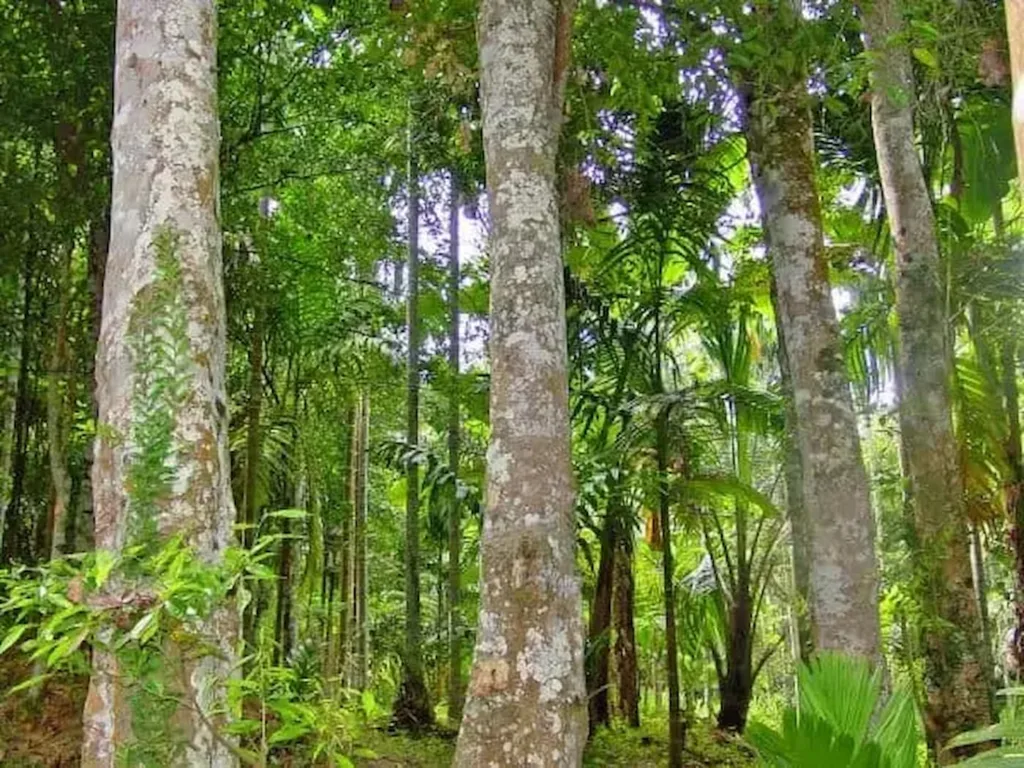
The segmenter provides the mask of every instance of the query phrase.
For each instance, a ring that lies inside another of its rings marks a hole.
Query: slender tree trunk
[[[543,765],[554,768],[579,766],[587,734],[584,665],[584,641],[579,583],[575,565],[572,471],[570,457],[565,302],[555,174],[574,4],[569,0],[482,0],[478,22],[484,133],[491,220],[491,441],[488,455],[487,508],[481,542],[482,567],[480,615],[472,674],[454,764],[459,768]]]
[[[342,494],[343,499],[341,532],[337,550],[337,578],[341,595],[336,646],[337,650],[337,668],[342,676],[342,687],[348,686],[348,666],[351,649],[353,610],[352,589],[352,546],[354,517],[356,505],[355,490],[355,475],[359,458],[359,409],[351,404],[345,411],[345,444],[342,449],[343,457],[342,476],[344,484]],[[329,611],[328,618],[334,614]]]
[[[89,351],[85,356],[89,363],[87,379],[90,389],[90,410],[94,423],[98,421],[99,407],[96,385],[95,362],[101,323],[104,277],[110,230],[108,203],[103,210],[90,224],[86,282],[90,303],[88,318],[88,341],[85,346]],[[68,548],[73,552],[92,547],[92,529],[82,530],[81,521],[87,519],[86,514],[93,509],[91,478],[94,455],[94,440],[90,437],[84,451],[85,460],[75,503],[68,521]]]
[[[680,684],[678,662],[677,627],[675,613],[674,566],[668,468],[668,413],[663,410],[656,420],[656,447],[659,488],[659,517],[662,535],[662,558],[664,594],[665,628],[669,722],[669,749],[668,762],[669,768],[682,768],[682,760],[686,731],[680,703]],[[661,344],[659,331],[657,360],[659,380],[661,367],[660,350]],[[658,394],[663,390],[659,385]],[[655,322],[660,326],[660,318]]]
[[[152,544],[180,532],[202,560],[216,566],[231,542],[235,513],[229,482],[228,415],[225,385],[225,315],[217,202],[218,118],[216,102],[216,26],[213,0],[183,0],[172,5],[154,0],[121,0],[118,4],[113,150],[114,164],[112,229],[97,364],[99,425],[93,477],[97,547],[116,551],[133,544]],[[84,713],[83,768],[114,768],[122,751],[130,745],[138,761],[156,765],[226,768],[238,762],[222,730],[226,708],[223,683],[233,674],[236,628],[232,605],[215,605],[212,615],[194,622],[199,637],[183,646],[172,635],[141,680],[121,669],[117,656],[101,646],[94,648],[92,679]],[[141,468],[156,460],[170,471],[171,481],[155,480]],[[151,717],[154,705],[165,708],[168,694],[179,701],[169,719]],[[148,435],[169,433],[169,445],[153,445]]]
[[[871,83],[872,120],[880,176],[896,253],[896,301],[900,338],[899,361],[904,395],[900,403],[900,425],[906,451],[918,549],[915,553],[921,576],[916,591],[925,614],[941,620],[925,634],[926,727],[932,745],[942,744],[953,734],[971,729],[987,721],[987,679],[979,661],[980,623],[972,586],[968,541],[951,408],[951,351],[935,220],[915,144],[913,116],[914,88],[910,56],[903,34],[902,5],[896,0],[875,0],[864,12],[865,46],[872,62]]]
[[[616,540],[613,606],[614,650],[619,712],[632,729],[640,727],[639,673],[634,622],[634,603],[635,587],[633,569],[633,552],[632,529],[620,530]]]
[[[63,250],[58,270],[59,291],[54,344],[50,360],[47,394],[47,432],[53,499],[49,522],[49,559],[55,559],[65,552],[67,516],[71,500],[71,481],[67,460],[67,449],[69,422],[73,415],[74,403],[72,398],[67,407],[72,413],[67,413],[65,404],[70,398],[70,375],[70,358],[67,340],[67,332],[71,285],[71,263],[72,247]]]
[[[601,538],[598,574],[594,597],[590,612],[587,658],[587,679],[589,723],[591,733],[595,733],[598,726],[610,726],[611,720],[609,701],[609,678],[612,602],[616,541],[617,511],[610,506],[606,512]]]
[[[3,516],[3,529],[0,533],[3,545],[2,555],[4,563],[10,563],[27,555],[27,543],[24,522],[21,518],[21,510],[27,461],[31,377],[30,372],[32,341],[31,335],[35,293],[35,277],[32,265],[35,254],[26,250],[22,275],[23,297],[20,336],[20,347],[13,424],[13,446],[10,475],[10,490]]]
[[[358,434],[354,447],[353,459],[355,470],[353,485],[354,501],[354,516],[351,563],[352,575],[351,613],[352,617],[350,636],[351,660],[349,678],[349,685],[358,690],[364,689],[368,683],[367,627],[366,522],[367,518],[370,404],[369,394],[364,390],[360,395],[357,418]]]
[[[449,669],[448,690],[449,723],[461,722],[465,695],[462,671],[462,640],[463,624],[460,608],[461,593],[462,527],[461,500],[458,493],[459,471],[461,458],[460,371],[460,318],[459,295],[460,285],[459,226],[460,197],[457,174],[452,173],[449,229],[450,241],[448,285],[449,301],[449,337],[448,360],[452,382],[449,396],[448,461],[453,477],[453,491],[448,523],[448,642]]]
[[[15,432],[18,379],[17,368],[12,365],[6,380],[3,399],[0,403],[0,460],[0,561],[5,561],[4,537],[6,530],[6,513],[9,505],[12,482],[11,475],[15,442],[14,436]],[[15,344],[10,354],[11,361],[16,357],[19,345]]]
[[[243,491],[243,525],[242,534],[243,546],[249,550],[255,544],[257,527],[259,521],[258,498],[258,472],[262,450],[261,431],[264,313],[261,300],[257,299],[249,334],[249,348],[248,352],[249,374],[246,410],[246,435],[245,468]],[[255,594],[265,586],[255,582],[253,589],[254,593],[245,607],[243,617],[243,640],[250,649],[256,648],[259,616],[259,603]]]
[[[420,593],[419,540],[419,464],[411,458],[406,469],[406,506],[404,559],[405,575],[405,633],[403,655],[403,676],[398,695],[394,704],[393,721],[397,727],[414,730],[433,724],[433,714],[423,671]],[[419,442],[419,417],[420,341],[418,309],[419,291],[419,173],[413,112],[410,107],[408,146],[408,205],[407,364],[407,441],[410,451],[417,451]]]
[[[998,715],[995,697],[994,675],[995,663],[989,616],[987,591],[988,587],[985,571],[985,554],[979,526],[975,524],[970,524],[970,554],[975,597],[982,626],[982,645],[980,649],[981,662],[987,675],[989,717],[994,720]]]
[[[261,441],[261,421],[262,399],[264,313],[259,299],[257,299],[249,334],[249,348],[248,352],[249,376],[246,410],[246,454],[243,495],[243,540],[245,548],[251,548],[255,542],[255,534],[258,521],[258,474],[262,448]],[[252,642],[247,632],[246,640]]]
[[[808,550],[806,584],[808,591],[813,643],[816,650],[849,652],[879,663],[881,659],[875,529],[867,475],[863,465],[857,424],[830,287],[824,248],[811,119],[803,76],[771,88],[756,85],[748,106],[747,135],[754,185],[760,201],[765,238],[774,272],[781,337],[793,395],[791,418],[795,420],[803,503],[806,508]],[[800,23],[799,15],[786,5],[779,12],[788,14],[792,27]],[[801,544],[798,515],[794,546]],[[804,553],[796,548],[793,557],[798,566]]]
[[[291,518],[282,518],[280,528],[281,538],[278,556],[277,589],[277,596],[275,616],[275,641],[273,657],[275,666],[287,663],[291,650],[291,588],[293,565],[293,552]]]

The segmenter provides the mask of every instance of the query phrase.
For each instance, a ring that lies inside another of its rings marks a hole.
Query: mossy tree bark
[[[779,74],[777,83],[762,75],[748,86],[746,129],[754,185],[759,199],[765,239],[774,273],[778,318],[792,393],[792,408],[806,519],[809,607],[813,644],[817,650],[836,650],[881,660],[875,530],[867,475],[863,463],[856,418],[828,276],[816,175],[811,120],[804,77],[797,71]],[[784,4],[773,22],[783,29],[801,23],[795,10]]]
[[[140,541],[158,542],[169,535],[182,534],[202,560],[217,565],[231,542],[235,513],[229,482],[225,377],[225,318],[218,211],[218,116],[216,98],[216,26],[213,0],[119,0],[117,20],[115,110],[112,139],[114,165],[111,231],[97,363],[98,435],[93,475],[97,547],[115,551]],[[130,752],[151,754],[157,765],[228,767],[237,763],[228,741],[218,731],[225,713],[224,682],[233,673],[236,630],[233,606],[223,605],[197,624],[201,644],[182,646],[169,637],[157,662],[130,671],[101,646],[94,649],[93,672],[84,714],[83,767],[112,768]],[[143,682],[155,673],[166,683],[173,711],[158,723],[146,706]],[[144,470],[155,464],[163,468],[156,478]]]
[[[935,220],[915,142],[913,103],[915,98],[910,53],[904,36],[903,5],[897,0],[875,0],[864,5],[865,48],[870,56],[872,123],[883,191],[896,257],[896,304],[900,340],[898,358],[901,387],[899,414],[915,528],[916,592],[926,616],[933,618],[924,634],[927,733],[932,745],[943,744],[950,736],[987,722],[987,676],[980,663],[979,647],[981,627],[973,591],[962,486],[951,409],[952,358]]]
[[[573,485],[570,455],[565,301],[555,174],[574,4],[571,0],[482,0],[478,20],[484,136],[491,221],[491,441],[488,453],[487,505],[482,536],[481,604],[474,662],[454,764],[462,768],[544,765],[553,768],[580,766],[587,733],[583,622],[574,551]]]

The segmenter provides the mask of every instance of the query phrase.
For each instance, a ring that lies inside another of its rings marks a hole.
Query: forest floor
[[[667,765],[667,723],[654,721],[636,730],[622,727],[601,731],[590,741],[584,760],[585,768],[660,768]],[[454,739],[435,736],[416,738],[379,732],[360,739],[360,746],[375,753],[376,757],[355,762],[359,768],[448,768],[454,753]],[[742,743],[715,730],[708,723],[699,723],[690,728],[683,765],[687,768],[746,768],[754,765],[752,754]]]
[[[74,768],[79,765],[79,752],[82,738],[81,717],[88,682],[86,677],[62,677],[49,680],[35,692],[4,696],[3,692],[18,681],[25,680],[32,673],[29,663],[9,657],[0,660],[0,768]],[[363,731],[355,740],[360,753],[374,756],[355,759],[357,768],[447,768],[451,763],[455,746],[454,734],[440,732],[436,735],[419,737],[391,734],[382,728]],[[667,728],[664,721],[651,719],[640,729],[617,728],[601,731],[590,741],[584,763],[587,768],[658,768],[667,765]],[[707,723],[697,723],[689,730],[684,765],[688,768],[746,768],[754,764],[750,752],[742,743],[715,730]]]

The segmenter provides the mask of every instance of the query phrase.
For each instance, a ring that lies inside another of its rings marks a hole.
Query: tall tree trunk
[[[10,500],[12,481],[11,476],[15,443],[14,439],[16,418],[17,393],[19,377],[17,367],[12,365],[4,383],[3,398],[0,402],[0,450],[0,562],[5,562],[4,536],[6,531],[6,514]],[[15,343],[10,354],[10,360],[15,359],[19,345]]]
[[[998,717],[995,695],[994,677],[995,663],[989,617],[984,547],[982,541],[980,527],[976,524],[970,524],[970,552],[973,582],[982,630],[980,657],[982,665],[988,676],[987,680],[989,716],[993,720]]]
[[[366,531],[368,492],[369,431],[370,419],[370,397],[365,389],[360,394],[357,415],[357,434],[354,445],[353,461],[355,469],[353,483],[354,521],[353,526],[351,564],[351,615],[350,646],[349,685],[359,691],[366,687],[368,674],[367,637],[367,578],[366,555]]]
[[[235,512],[229,483],[228,414],[225,386],[225,315],[217,202],[218,120],[216,101],[216,26],[213,0],[182,0],[172,5],[154,0],[120,0],[118,4],[113,150],[114,164],[112,229],[97,364],[99,424],[93,479],[97,547],[115,551],[136,544],[156,545],[165,537],[181,533],[202,561],[216,566],[231,543]],[[113,768],[129,746],[140,763],[171,766],[235,767],[237,759],[221,731],[226,711],[224,684],[233,673],[236,629],[233,606],[225,603],[194,623],[198,636],[183,646],[171,635],[143,674],[128,674],[114,654],[101,646],[94,647],[92,679],[84,713],[83,768]],[[172,477],[155,479],[143,468],[159,461]],[[167,718],[153,716],[154,706],[166,712],[169,695],[174,709]],[[150,440],[154,433],[170,440]]]
[[[778,306],[777,289],[773,278],[771,290],[778,340],[778,353],[785,412],[785,429],[782,441],[787,518],[789,524],[793,594],[792,617],[792,654],[795,661],[807,662],[813,650],[813,630],[810,614],[810,539],[808,513],[804,498],[802,461],[798,435],[798,420],[790,365],[781,322],[781,311]]]
[[[394,704],[393,721],[398,728],[420,729],[433,723],[433,714],[423,670],[420,596],[419,537],[419,464],[415,459],[409,459],[406,471],[406,505],[404,561],[405,575],[405,633],[402,659],[403,675],[398,695]],[[419,412],[420,342],[418,303],[419,297],[419,172],[413,111],[410,107],[408,146],[408,201],[407,368],[407,441],[410,451],[416,452],[419,442]]]
[[[293,567],[293,549],[291,519],[286,517],[281,520],[280,532],[281,538],[278,555],[277,594],[275,617],[275,642],[273,656],[275,666],[287,663],[291,650],[292,577]]]
[[[658,416],[655,428],[659,509],[659,517],[662,535],[662,558],[665,622],[665,651],[666,655],[669,722],[669,747],[668,762],[669,768],[682,768],[682,759],[686,733],[680,701],[680,683],[678,661],[677,627],[675,615],[675,590],[670,491],[668,469],[669,413],[664,409]],[[661,375],[661,363],[660,317],[655,321],[659,329],[659,339],[655,342],[659,382]],[[658,395],[664,390],[659,383]]]
[[[248,352],[249,372],[246,411],[246,436],[245,469],[243,489],[242,541],[245,548],[250,550],[255,543],[258,520],[258,473],[262,450],[261,419],[263,382],[264,312],[261,300],[257,297],[249,333],[249,347]],[[244,609],[242,634],[245,644],[251,649],[256,647],[259,616],[256,595],[265,586],[255,582],[253,589],[254,593]]]
[[[27,458],[31,376],[30,367],[32,352],[32,328],[35,293],[35,277],[32,264],[36,254],[26,250],[22,273],[23,297],[20,333],[20,347],[13,421],[13,446],[10,475],[10,489],[6,506],[3,511],[3,528],[0,532],[3,548],[0,552],[3,563],[10,563],[28,554],[26,530],[21,514]]]
[[[951,411],[951,352],[935,221],[915,143],[913,114],[914,94],[910,56],[905,39],[901,4],[896,0],[874,0],[864,12],[865,46],[872,63],[871,80],[872,122],[883,192],[896,252],[896,302],[900,339],[898,360],[903,391],[899,409],[902,438],[907,454],[908,480],[913,507],[920,579],[916,591],[925,615],[940,619],[924,635],[927,731],[932,745],[943,744],[950,736],[987,722],[987,678],[979,661],[980,623],[973,593],[961,483]]]
[[[576,572],[572,469],[570,460],[565,301],[555,173],[574,5],[572,0],[482,0],[478,19],[484,135],[491,220],[491,441],[488,456],[487,507],[481,541],[482,569],[480,615],[472,674],[454,764],[460,768],[544,765],[554,768],[579,766],[587,734],[584,668],[584,639],[578,576]]]
[[[609,702],[609,679],[612,601],[616,541],[617,511],[610,506],[607,510],[601,535],[599,563],[595,592],[590,612],[587,657],[586,661],[589,722],[591,733],[595,732],[598,726],[609,726],[611,721]]]
[[[246,452],[243,494],[243,543],[246,548],[251,548],[255,542],[256,527],[258,523],[258,474],[262,448],[261,443],[261,419],[263,387],[263,355],[264,313],[261,300],[257,299],[249,332],[249,347],[248,351],[249,373],[246,409]],[[246,640],[252,641],[247,633]]]
[[[781,337],[792,388],[792,417],[795,421],[807,525],[809,608],[814,648],[856,654],[877,663],[881,661],[875,529],[867,475],[863,464],[857,424],[828,277],[816,176],[812,128],[804,76],[794,76],[787,82],[753,87],[748,106],[746,130],[754,185],[759,199],[765,239],[774,272]],[[788,4],[782,5],[778,21],[791,30],[801,23],[799,14]]]
[[[345,411],[345,444],[342,449],[343,457],[342,473],[343,483],[342,496],[343,500],[340,539],[337,543],[336,566],[336,579],[339,584],[340,603],[336,649],[336,664],[331,667],[340,671],[342,687],[348,687],[348,666],[352,636],[351,623],[353,614],[352,585],[352,544],[355,507],[355,479],[356,465],[359,459],[359,407],[350,404]],[[334,616],[330,610],[327,617]]]
[[[631,528],[620,530],[616,540],[613,606],[614,650],[619,713],[633,729],[640,726],[639,672],[634,621],[634,604],[635,586],[633,570],[633,537]]]
[[[448,609],[448,648],[449,666],[448,689],[448,718],[450,723],[461,722],[465,695],[462,671],[462,638],[463,624],[460,609],[461,592],[462,526],[461,504],[458,489],[461,448],[460,443],[461,420],[460,409],[460,317],[459,294],[460,286],[459,221],[460,202],[459,179],[453,171],[451,181],[451,193],[449,226],[450,242],[448,283],[449,303],[449,337],[448,356],[449,372],[452,378],[449,396],[448,442],[448,464],[453,475],[451,504],[448,522],[448,580],[447,587]]]
[[[67,340],[68,315],[71,286],[71,262],[72,248],[68,247],[63,250],[58,269],[58,296],[55,335],[50,361],[47,392],[47,432],[53,499],[49,522],[49,558],[54,559],[64,553],[66,541],[66,522],[71,499],[71,481],[67,460],[67,449],[69,422],[73,417],[74,403],[70,396],[70,358]]]

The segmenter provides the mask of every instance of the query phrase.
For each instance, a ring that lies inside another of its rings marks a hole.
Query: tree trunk
[[[9,505],[12,482],[11,476],[15,443],[14,436],[15,432],[18,378],[17,367],[12,365],[5,382],[3,398],[0,402],[0,460],[0,562],[6,562],[4,543],[4,537],[6,530],[6,513]],[[19,345],[15,343],[10,354],[12,361],[16,356]]]
[[[31,265],[36,254],[26,250],[22,274],[23,298],[20,337],[20,347],[13,421],[13,449],[11,459],[10,482],[8,500],[3,512],[3,527],[0,531],[3,547],[0,551],[3,563],[8,564],[28,555],[28,544],[24,521],[20,518],[27,460],[27,452],[31,381],[30,368],[32,345],[32,322],[35,293],[35,276]]]
[[[685,729],[680,702],[680,684],[678,664],[677,628],[675,614],[674,566],[668,466],[668,413],[663,410],[656,420],[656,446],[658,479],[659,517],[662,534],[662,556],[664,595],[665,625],[669,722],[669,749],[668,762],[669,768],[681,768],[683,751],[685,743]],[[660,348],[661,344],[659,331],[657,362],[659,380],[661,368]],[[658,395],[664,390],[659,385]],[[660,318],[655,322],[660,326]]]
[[[71,262],[72,248],[68,247],[63,251],[58,270],[58,295],[55,337],[50,361],[47,392],[47,431],[53,498],[49,522],[49,559],[55,559],[64,553],[66,542],[66,524],[71,498],[71,479],[68,468],[67,455],[67,445],[70,422],[73,417],[74,403],[66,389],[70,389],[70,359],[67,340],[68,314],[71,286]]]
[[[414,730],[433,724],[433,714],[423,670],[420,595],[419,540],[419,463],[413,458],[408,461],[406,472],[406,506],[404,559],[405,577],[405,634],[402,660],[403,676],[398,695],[394,704],[393,722],[397,727]],[[410,451],[419,450],[419,417],[420,341],[418,309],[419,287],[419,173],[414,134],[414,117],[410,107],[408,146],[408,200],[407,371],[407,443]]]
[[[218,216],[218,118],[216,102],[215,15],[213,0],[182,0],[172,5],[154,0],[120,0],[118,5],[114,127],[112,137],[114,164],[112,228],[97,365],[99,423],[93,479],[97,547],[115,551],[137,544],[155,546],[167,536],[182,534],[201,560],[217,566],[231,542],[235,514],[229,482],[228,413],[225,386],[225,315]],[[141,677],[121,668],[119,658],[102,646],[94,647],[92,679],[84,713],[83,768],[112,768],[129,747],[138,761],[156,765],[225,768],[238,763],[222,731],[226,709],[224,683],[233,674],[236,630],[233,606],[224,603],[194,623],[199,637],[180,645],[172,635]],[[166,468],[171,478],[154,478],[143,469],[156,461]],[[153,717],[153,707],[167,708],[168,695],[178,702],[169,718]]]
[[[988,677],[987,681],[989,717],[994,720],[999,716],[995,698],[995,687],[994,683],[995,661],[990,626],[987,591],[988,587],[985,571],[985,552],[979,526],[975,524],[970,524],[970,552],[973,584],[982,630],[980,654],[981,663]]]
[[[614,650],[619,712],[632,728],[640,728],[639,676],[634,621],[634,601],[635,587],[633,569],[633,538],[631,529],[620,530],[616,540],[613,606]]]
[[[587,735],[584,666],[584,639],[578,576],[576,572],[573,479],[570,457],[565,302],[556,188],[555,162],[561,126],[573,7],[573,0],[482,0],[478,24],[484,133],[491,220],[491,441],[488,455],[487,508],[481,540],[482,570],[480,615],[472,674],[454,764],[460,768],[544,765],[552,768],[579,766]]]
[[[352,637],[351,624],[353,614],[352,585],[352,544],[355,507],[355,479],[356,465],[359,459],[358,435],[360,426],[358,408],[351,405],[345,410],[345,423],[346,427],[342,469],[343,487],[342,521],[340,539],[337,548],[336,580],[339,584],[340,604],[336,645],[336,662],[331,671],[340,670],[342,687],[348,687],[348,664],[351,651],[350,645]],[[328,617],[334,615],[329,610]]]
[[[263,378],[263,353],[264,313],[259,299],[257,299],[249,334],[249,348],[248,352],[249,374],[246,410],[246,451],[243,498],[243,543],[246,548],[251,548],[255,542],[255,534],[258,521],[258,474],[261,455],[261,422]],[[251,638],[247,634],[246,639],[251,642]]]
[[[354,438],[353,458],[354,466],[353,491],[354,515],[351,562],[351,618],[349,641],[351,650],[348,680],[350,686],[358,690],[364,689],[368,683],[367,627],[366,521],[367,517],[370,405],[370,395],[364,390],[360,395],[357,413],[357,434]]]
[[[273,657],[275,666],[287,663],[291,650],[292,578],[293,566],[293,548],[291,519],[286,517],[281,520],[280,534],[281,538],[278,556],[277,595],[275,618],[275,641]]]
[[[717,721],[718,729],[741,733],[745,727],[753,690],[753,664],[752,660],[753,640],[752,632],[753,610],[749,584],[740,583],[737,588],[730,611],[724,674],[719,681],[720,705]],[[749,580],[748,576],[740,581]]]
[[[872,63],[871,82],[872,123],[883,193],[896,252],[896,302],[900,339],[898,361],[903,392],[899,410],[902,439],[907,452],[908,480],[914,512],[920,580],[916,587],[923,614],[941,620],[925,633],[926,726],[931,744],[941,745],[951,736],[987,722],[987,679],[979,661],[980,623],[972,589],[968,541],[951,408],[951,351],[937,236],[931,203],[916,149],[913,116],[914,88],[910,55],[905,40],[901,4],[893,0],[875,0],[864,13],[865,46]]]
[[[589,721],[591,734],[595,733],[598,726],[610,726],[609,687],[609,676],[612,600],[616,541],[617,511],[610,506],[607,510],[601,536],[598,574],[594,597],[591,605],[586,663]]]
[[[798,76],[775,87],[755,86],[748,104],[747,136],[754,185],[759,198],[765,240],[773,266],[785,367],[789,371],[802,479],[802,501],[807,511],[809,605],[814,648],[856,654],[876,663],[881,661],[875,529],[867,475],[863,465],[857,424],[828,277],[815,168],[812,127],[804,77]],[[786,5],[781,8],[789,29],[800,23],[799,15]]]
[[[779,347],[778,353],[785,412],[785,428],[782,443],[787,515],[789,525],[793,595],[791,610],[792,634],[792,655],[796,662],[807,662],[813,650],[813,630],[810,614],[810,539],[808,513],[804,498],[802,461],[798,435],[798,420],[790,365],[781,320],[781,311],[778,306],[777,289],[773,278],[771,294]]]
[[[459,290],[460,286],[459,237],[460,196],[457,175],[452,173],[449,229],[450,239],[448,286],[449,300],[449,339],[448,358],[449,370],[452,380],[449,396],[448,451],[448,464],[453,475],[451,504],[448,522],[448,580],[447,587],[448,609],[448,647],[449,667],[448,690],[448,720],[453,724],[461,722],[465,695],[462,671],[462,639],[463,623],[460,610],[461,590],[461,567],[462,527],[461,502],[458,492],[460,460],[460,324]]]
[[[248,352],[249,374],[246,410],[246,436],[245,469],[243,491],[243,518],[242,541],[245,548],[250,549],[255,543],[258,520],[258,472],[262,449],[261,444],[261,421],[263,378],[263,337],[264,313],[262,304],[257,298],[249,334],[249,348]],[[243,624],[243,638],[247,648],[254,649],[257,644],[257,632],[259,616],[256,592],[265,587],[255,582],[250,602],[244,607]]]

